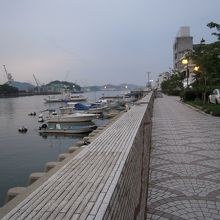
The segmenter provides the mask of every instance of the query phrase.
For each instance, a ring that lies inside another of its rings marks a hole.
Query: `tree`
[[[210,28],[210,29],[215,28],[217,29],[217,33],[215,32],[211,34],[217,36],[218,40],[220,40],[220,24],[214,23],[215,22],[211,22],[206,25]]]
[[[78,84],[70,82],[64,81],[54,80],[56,81],[53,81],[47,84],[46,86],[51,86],[55,85],[60,87],[58,88],[66,88],[73,92],[80,92],[81,90],[81,88]]]
[[[179,73],[174,73],[170,75],[170,77],[165,80],[161,83],[161,88],[163,92],[169,95],[179,95],[183,88],[183,84],[182,82],[184,78],[184,76]]]
[[[2,85],[0,85],[0,94],[6,95],[11,94],[17,94],[18,93],[18,89],[15,87],[13,87],[9,85],[6,83]]]
[[[200,44],[195,47],[193,53],[192,51],[191,58],[192,58],[194,63],[200,67],[200,72],[197,73],[197,83],[201,86],[203,87],[203,101],[204,105],[206,103],[207,93],[210,90],[214,87],[220,84],[220,32],[220,25],[213,22],[211,22],[206,25],[210,28],[216,28],[217,32],[211,34],[216,35],[218,39],[215,43],[206,44],[204,39],[201,40]]]

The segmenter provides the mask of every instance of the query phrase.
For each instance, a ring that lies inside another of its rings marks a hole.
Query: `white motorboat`
[[[76,102],[85,101],[88,99],[81,95],[75,95],[71,93],[68,89],[64,89],[61,94],[61,95],[56,96],[54,95],[50,95],[46,98],[44,99],[46,103],[65,102]]]
[[[78,102],[85,101],[88,99],[81,95],[71,95],[70,98],[70,100],[68,101],[73,102]]]
[[[61,102],[64,100],[60,97],[59,97],[52,95],[50,95],[46,98],[44,98],[45,103],[50,103]]]
[[[89,114],[76,112],[76,113],[71,114],[57,115],[51,117],[48,121],[48,123],[66,123],[83,122],[87,122],[92,120],[98,117],[97,114]]]
[[[103,99],[105,98],[101,98],[97,101],[95,102],[101,106],[106,106],[108,108],[113,109],[111,108],[116,108],[122,104],[122,101],[121,100],[111,99],[109,98],[105,99],[107,98]]]
[[[49,103],[64,102],[77,102],[84,101],[88,100],[83,96],[82,95],[72,96],[67,96],[65,97],[61,96],[57,96],[59,97],[52,95],[54,96],[47,96],[49,97],[44,99],[45,101],[45,103]]]
[[[98,127],[94,124],[71,124],[70,126],[66,126],[62,124],[56,124],[53,126],[52,126],[49,124],[43,124],[39,129],[39,133],[42,134],[65,134],[82,134],[92,132],[93,130],[97,128]]]

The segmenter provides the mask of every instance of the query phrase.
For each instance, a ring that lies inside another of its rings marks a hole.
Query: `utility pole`
[[[150,76],[151,72],[145,72],[148,74],[148,79],[147,86],[149,89],[150,85]]]

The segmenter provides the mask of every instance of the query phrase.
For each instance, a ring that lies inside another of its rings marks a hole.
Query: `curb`
[[[194,110],[195,111],[196,111],[204,115],[211,117],[213,117],[213,115],[206,113],[198,108],[195,107],[183,102],[179,100],[176,101]]]

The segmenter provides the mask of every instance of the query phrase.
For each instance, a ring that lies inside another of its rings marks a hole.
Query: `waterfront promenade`
[[[179,102],[179,98],[163,96],[163,98],[157,98],[154,103],[151,158],[150,167],[150,175],[148,197],[147,219],[159,219],[163,220],[174,219],[178,220],[187,219],[220,219],[220,118],[200,113]]]
[[[48,178],[35,190],[29,193],[25,198],[21,195],[10,201],[0,212],[0,216],[3,220],[12,219],[88,219],[109,219],[127,219],[149,220],[158,219],[164,220],[203,219],[220,219],[220,118],[204,114],[181,103],[178,98],[165,96],[155,99],[154,104],[152,121],[151,120],[153,94],[150,93],[112,124],[108,127],[87,146],[83,146],[81,151],[67,161],[65,165]],[[151,122],[153,123],[152,138],[151,143]],[[149,181],[148,183],[148,171],[150,166]]]
[[[85,219],[89,220],[96,219],[141,219],[145,219],[145,213],[147,189],[147,179],[149,163],[149,154],[151,135],[151,117],[153,101],[153,93],[150,93],[133,106],[106,129],[88,145],[83,146],[81,151],[76,155],[67,161],[64,166],[43,182],[35,190],[31,192],[24,198],[22,193],[6,204],[0,211],[0,218],[17,220],[18,219],[63,219],[67,220],[72,219]],[[38,184],[37,181],[33,184]]]

